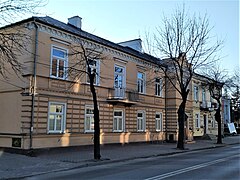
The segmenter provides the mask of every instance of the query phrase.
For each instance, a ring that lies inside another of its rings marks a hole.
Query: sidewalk
[[[12,154],[0,151],[0,179],[15,178],[19,178],[24,177],[56,171],[60,171],[80,167],[97,165],[103,163],[108,163],[147,157],[162,156],[169,154],[182,153],[184,152],[202,149],[213,148],[225,146],[233,144],[240,144],[240,136],[230,136],[223,138],[223,144],[216,144],[216,140],[197,140],[186,144],[186,150],[178,150],[175,143],[159,143],[157,144],[143,143],[120,145],[105,145],[101,146],[101,151],[102,161],[93,161],[93,146],[86,146],[70,148],[62,148],[45,151],[38,153],[36,157],[31,157],[23,155],[16,154]]]

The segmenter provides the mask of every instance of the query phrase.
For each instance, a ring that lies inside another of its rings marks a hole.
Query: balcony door
[[[125,96],[125,90],[126,78],[125,67],[117,65],[115,65],[114,70],[114,81],[115,97],[122,98],[126,97]]]

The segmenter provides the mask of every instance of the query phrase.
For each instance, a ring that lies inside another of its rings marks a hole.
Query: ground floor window
[[[53,102],[49,102],[48,117],[48,132],[51,133],[63,133],[65,129],[66,117],[66,104],[64,103]]]
[[[200,128],[200,114],[195,114],[195,126],[196,128]]]
[[[138,111],[137,114],[137,131],[145,131],[145,112],[143,111]]]
[[[162,113],[156,113],[156,118],[155,116],[156,124],[155,122],[156,127],[156,131],[163,131],[163,126],[162,117]]]
[[[113,125],[113,131],[116,132],[122,132],[124,127],[124,123],[123,110],[114,110]]]
[[[86,105],[88,106],[85,106],[85,122],[84,129],[85,127],[85,132],[94,132],[94,107],[90,105]]]

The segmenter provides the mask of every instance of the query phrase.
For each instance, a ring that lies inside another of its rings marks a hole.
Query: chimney
[[[81,29],[82,24],[81,19],[82,21],[82,18],[78,16],[74,16],[70,18],[68,18],[68,24],[69,24],[80,29]]]

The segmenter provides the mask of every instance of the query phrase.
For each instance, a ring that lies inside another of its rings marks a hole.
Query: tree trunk
[[[95,88],[94,83],[95,74],[91,74],[89,75],[90,81],[90,89],[92,94],[94,106],[94,159],[99,160],[101,158],[100,151],[100,125],[99,112],[97,100],[96,92]]]
[[[182,149],[182,151],[185,147],[184,146],[184,136],[185,138],[184,129],[184,122],[186,118],[185,115],[186,99],[187,98],[184,98],[180,106],[179,105],[178,114],[178,121],[179,127],[178,138],[177,147],[178,149]]]
[[[221,125],[222,127],[221,118],[221,109],[220,111],[221,107],[221,104],[219,99],[218,102],[218,107],[215,114],[215,120],[217,121],[218,125],[218,131],[217,140],[217,144],[222,144],[222,130]]]

